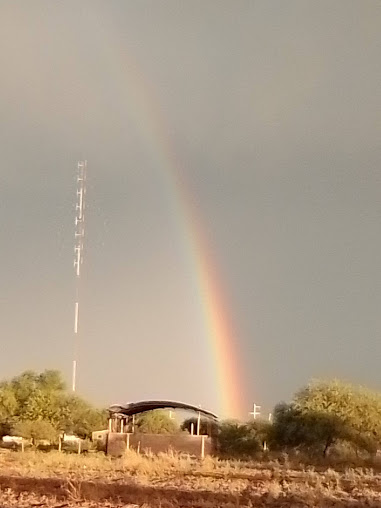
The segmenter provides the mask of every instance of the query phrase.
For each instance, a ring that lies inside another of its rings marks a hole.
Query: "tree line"
[[[301,451],[310,456],[326,456],[329,452],[344,450],[346,454],[359,455],[369,454],[374,455],[381,446],[381,394],[364,388],[336,380],[313,382],[297,392],[290,403],[281,403],[275,406],[272,423],[258,420],[245,424],[230,422],[223,424],[219,434],[222,451],[232,455],[236,449],[242,454],[250,454],[264,447],[272,451]],[[234,442],[240,443],[236,448]]]
[[[327,382],[319,381],[313,382],[296,393],[291,402],[278,404],[274,410],[272,423],[260,419],[249,422],[224,421],[215,426],[212,433],[218,438],[220,454],[228,456],[251,457],[259,452],[269,451],[303,452],[310,456],[325,456],[334,450],[344,449],[347,454],[369,454],[373,456],[381,446],[381,394],[367,389],[335,380]],[[184,422],[182,428],[189,431],[192,424],[195,430],[198,420],[192,417]],[[207,422],[202,420],[200,428],[202,434],[207,432]]]
[[[163,411],[155,411],[141,415],[137,422],[137,431],[153,433],[171,433],[177,430],[196,432],[199,424],[199,433],[211,435],[218,441],[218,446],[221,456],[252,457],[267,450],[274,452],[302,452],[310,456],[324,456],[334,451],[345,450],[346,455],[374,455],[381,446],[381,394],[364,388],[335,380],[313,382],[296,393],[290,403],[279,403],[274,409],[272,422],[260,419],[247,422],[231,421],[213,422],[201,418],[200,423],[196,417],[186,419],[180,427]]]
[[[191,418],[184,421],[181,426],[164,411],[152,411],[138,416],[135,423],[136,431],[150,433],[169,433],[196,430],[199,422],[201,435],[207,433],[217,439],[220,453],[227,456],[248,457],[267,449],[274,451],[303,451],[309,454],[326,456],[336,447],[344,445],[355,453],[375,454],[381,446],[381,394],[367,389],[338,381],[320,382],[311,383],[297,392],[290,403],[280,403],[274,409],[272,422],[257,420],[249,422],[227,421],[212,423],[203,419]],[[96,408],[83,399],[68,392],[60,372],[52,369],[39,373],[28,371],[0,384],[0,437],[8,434],[21,436],[32,440],[47,439],[54,443],[63,432],[83,438],[91,437],[91,432],[107,428],[108,410]]]
[[[39,374],[33,371],[26,371],[8,381],[0,382],[0,435],[16,435],[35,441],[41,439],[46,439],[52,442],[57,441],[59,435],[63,433],[72,434],[82,438],[87,438],[91,436],[91,432],[107,427],[107,411],[95,408],[82,398],[67,391],[61,373],[55,370],[47,370]]]

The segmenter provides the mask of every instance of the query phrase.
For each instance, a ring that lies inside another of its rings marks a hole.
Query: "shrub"
[[[27,420],[16,424],[13,430],[13,434],[20,436],[26,439],[31,439],[33,444],[36,445],[38,441],[42,440],[46,440],[52,443],[56,442],[58,438],[58,433],[51,423],[43,420],[31,421]]]
[[[242,424],[235,422],[225,422],[220,425],[218,437],[219,446],[219,450],[222,455],[232,457],[251,457],[256,453],[261,450],[262,446],[261,439],[257,430],[252,424]]]

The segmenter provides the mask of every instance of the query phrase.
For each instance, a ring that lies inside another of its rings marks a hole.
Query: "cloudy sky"
[[[191,246],[210,261],[218,279],[232,331],[239,376],[235,381],[249,409],[254,401],[268,408],[280,400],[286,400],[311,378],[339,377],[381,390],[379,372],[381,321],[381,3],[376,0],[135,0],[0,0],[0,101],[1,113],[0,226],[1,230],[0,271],[1,378],[15,375],[24,369],[60,368],[70,384],[73,349],[74,270],[73,265],[76,161],[88,159],[86,248],[80,289],[81,307],[78,391],[99,405],[155,397],[178,399],[219,411],[216,362],[204,313],[205,306]],[[189,229],[189,204],[208,245],[201,248]],[[180,193],[173,176],[183,181]]]

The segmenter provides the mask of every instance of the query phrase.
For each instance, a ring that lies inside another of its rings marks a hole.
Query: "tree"
[[[31,439],[33,444],[36,445],[38,441],[43,440],[47,440],[51,443],[54,443],[58,437],[58,433],[51,423],[41,420],[34,421],[26,420],[27,421],[18,422],[13,429],[13,433],[26,439]]]
[[[237,422],[231,422],[227,421],[222,423],[219,428],[218,440],[220,453],[227,456],[236,457],[251,457],[256,453],[262,449],[262,436],[259,435],[256,426],[249,424],[241,424]]]
[[[0,385],[0,420],[3,421],[11,418],[14,414],[17,408],[17,400],[15,396],[14,392],[7,382]]]
[[[0,384],[0,433],[8,433],[17,423],[28,422],[25,427],[29,432],[30,422],[47,422],[58,431],[73,432],[82,437],[88,437],[92,431],[107,427],[107,415],[105,411],[98,410],[79,397],[68,394],[61,373],[55,370],[46,370],[39,374],[32,371],[27,371],[9,381]],[[43,425],[37,424],[37,428],[44,429]]]
[[[339,420],[345,429],[345,439],[362,448],[371,451],[381,442],[381,394],[372,391],[335,380],[328,382],[314,382],[309,385],[296,394],[294,401],[295,408],[299,410],[302,414],[315,413],[328,416]]]
[[[82,399],[76,396],[68,396],[65,400],[62,413],[62,417],[59,424],[60,428],[67,433],[72,433],[82,438],[90,437],[92,432],[98,430],[103,429],[107,427],[108,414],[106,410],[100,410],[95,408]]]
[[[61,392],[49,391],[40,389],[36,389],[27,400],[23,409],[22,416],[22,420],[44,420],[48,421],[58,427],[64,416],[66,405],[66,394]]]
[[[269,430],[269,443],[271,448],[288,447],[301,447],[313,452],[321,452],[325,455],[330,447],[340,439],[348,438],[349,432],[345,424],[335,415],[312,411],[303,412],[293,404],[281,404],[277,405],[274,411],[274,419],[273,424]]]
[[[60,373],[54,370],[45,370],[41,375],[33,371],[26,371],[20,375],[13,378],[9,383],[5,383],[13,393],[16,403],[14,410],[14,416],[22,420],[29,420],[44,419],[52,421],[57,419],[56,414],[61,404],[61,400],[65,393],[65,384]]]
[[[38,376],[38,383],[39,387],[42,391],[53,392],[62,392],[66,391],[66,384],[62,378],[62,376],[60,372],[56,370],[46,370]]]
[[[218,431],[218,425],[215,421],[201,417],[200,422],[200,428],[199,433],[202,435],[209,435],[213,436],[217,435]],[[191,428],[193,423],[193,431],[195,434],[197,433],[198,419],[197,417],[192,417],[183,421],[182,426],[181,424],[181,429],[187,431],[191,434]]]
[[[156,434],[167,434],[176,433],[179,429],[177,422],[169,417],[168,413],[164,411],[160,410],[154,410],[143,413],[138,416],[136,423],[139,432],[143,433]]]
[[[325,456],[331,446],[341,440],[351,444],[357,449],[373,452],[381,441],[381,395],[367,390],[337,381],[315,382],[300,390],[295,396],[291,404],[281,404],[276,407],[274,413],[274,423],[272,427],[270,443],[274,447],[302,447],[312,451],[321,451]]]
[[[20,375],[15,377],[11,380],[9,384],[14,394],[18,404],[18,408],[17,409],[19,413],[22,412],[23,407],[31,395],[35,392],[38,387],[38,375],[33,371],[25,371]]]

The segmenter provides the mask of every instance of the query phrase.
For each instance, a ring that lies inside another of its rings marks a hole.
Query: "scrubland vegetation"
[[[92,431],[106,427],[107,412],[93,407],[84,400],[67,393],[60,374],[52,370],[39,374],[28,372],[0,384],[0,434],[16,434],[29,439],[31,444],[24,452],[3,449],[0,454],[0,504],[7,506],[68,506],[86,502],[90,506],[107,506],[107,502],[122,506],[243,506],[345,507],[381,506],[381,458],[378,452],[381,440],[381,394],[339,382],[316,382],[300,390],[290,403],[279,404],[275,409],[272,423],[259,420],[249,422],[225,421],[211,426],[207,421],[201,421],[201,432],[210,431],[218,443],[216,456],[199,460],[189,456],[173,453],[163,453],[155,456],[143,449],[141,454],[129,450],[123,458],[113,459],[96,451],[88,439]],[[194,419],[185,420],[181,427],[163,411],[148,413],[136,421],[138,432],[188,432]],[[38,451],[38,440],[47,439],[54,444],[61,432],[73,433],[88,441],[83,454]]]
[[[0,385],[0,436],[9,434],[21,436],[34,442],[40,439],[48,440],[54,442],[58,440],[58,436],[63,432],[73,433],[82,438],[91,437],[91,432],[105,427],[107,422],[107,411],[97,409],[81,398],[68,393],[61,375],[58,371],[48,370],[40,374],[31,371],[27,371],[9,381],[3,381]]]
[[[65,454],[56,452],[48,453],[30,451],[23,453],[7,453],[0,456],[0,486],[4,485],[4,476],[12,487],[13,496],[20,491],[28,490],[39,496],[32,502],[61,507],[63,501],[77,505],[80,500],[106,507],[104,499],[121,506],[132,504],[136,506],[269,506],[318,507],[329,506],[344,507],[381,506],[381,475],[376,469],[364,468],[343,468],[336,470],[328,466],[306,466],[296,458],[282,456],[277,459],[269,457],[256,461],[225,460],[209,457],[202,461],[172,453],[160,454],[156,456],[139,454],[129,451],[124,458],[111,459],[102,454],[86,455]],[[33,479],[29,484],[24,479]]]

